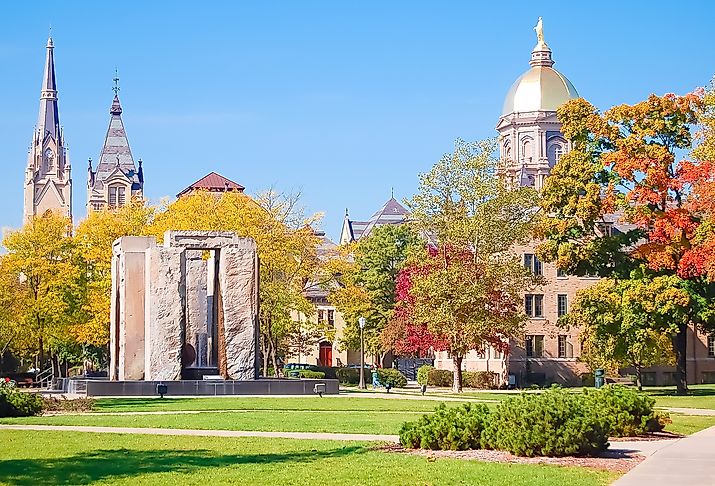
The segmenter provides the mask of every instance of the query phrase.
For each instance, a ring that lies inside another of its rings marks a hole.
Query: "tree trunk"
[[[279,369],[276,354],[277,345],[272,341],[270,343],[270,354],[275,376],[279,378]]]
[[[675,373],[676,385],[677,389],[676,393],[679,395],[686,395],[688,390],[687,379],[687,324],[678,324],[678,332],[672,336],[672,340],[673,350],[676,358]]]
[[[452,391],[456,393],[462,393],[462,375],[461,366],[463,357],[458,355],[453,355],[453,384]]]
[[[637,386],[639,391],[642,391],[642,367],[637,364],[633,367],[635,367],[636,381]]]
[[[269,377],[268,373],[269,361],[267,341],[265,334],[262,334],[261,339],[261,349],[263,360],[263,377]]]

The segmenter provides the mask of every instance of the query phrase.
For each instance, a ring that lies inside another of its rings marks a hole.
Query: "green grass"
[[[140,415],[108,415],[104,414],[48,416],[0,419],[0,424],[30,424],[129,427],[154,427],[163,428],[268,431],[352,433],[377,434],[397,434],[402,423],[408,420],[417,420],[424,412],[339,412],[323,411],[317,412],[254,411],[250,412],[206,412],[194,414]]]
[[[682,396],[675,395],[675,387],[644,388],[644,391],[656,399],[656,406],[661,407],[679,407],[686,408],[715,409],[715,385],[690,385],[688,395]]]
[[[675,414],[671,413],[670,416],[673,423],[666,426],[665,430],[669,432],[680,434],[687,435],[700,431],[715,425],[715,416],[696,416]]]
[[[160,485],[198,484],[305,485],[411,485],[418,484],[441,485],[526,485],[535,486],[558,485],[588,486],[605,485],[617,478],[617,474],[587,469],[536,465],[501,464],[451,459],[428,460],[424,457],[406,454],[387,453],[371,449],[367,444],[324,441],[301,441],[284,439],[169,437],[141,435],[89,434],[65,432],[34,432],[0,431],[0,483],[18,485],[63,484]]]
[[[345,411],[432,411],[440,402],[432,400],[387,399],[359,397],[343,397],[327,396],[323,398],[309,396],[307,397],[276,397],[272,398],[232,397],[178,398],[114,398],[98,399],[95,408],[97,412],[181,411],[202,410],[280,410],[291,411],[310,410]]]

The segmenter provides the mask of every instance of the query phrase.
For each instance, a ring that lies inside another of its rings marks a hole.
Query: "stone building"
[[[41,215],[50,209],[68,217],[72,218],[72,190],[71,167],[68,151],[65,144],[64,135],[59,119],[58,98],[54,59],[54,46],[51,36],[46,44],[46,59],[42,83],[38,121],[32,139],[28,156],[24,185],[24,223],[36,215]]]
[[[138,162],[138,170],[134,161],[121,115],[122,109],[118,95],[119,87],[115,85],[114,90],[115,94],[110,109],[110,121],[104,143],[96,170],[93,170],[91,158],[88,164],[88,191],[87,208],[88,212],[105,208],[114,209],[125,205],[134,199],[143,199],[143,192],[144,178],[141,158]]]

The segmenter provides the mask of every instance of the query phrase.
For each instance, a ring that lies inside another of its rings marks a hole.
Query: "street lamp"
[[[366,389],[365,379],[364,372],[364,329],[366,322],[366,320],[363,316],[358,319],[360,330],[360,362],[359,389]]]

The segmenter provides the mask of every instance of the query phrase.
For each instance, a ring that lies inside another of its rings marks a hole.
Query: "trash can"
[[[598,389],[602,387],[605,383],[605,371],[602,369],[596,369],[594,373],[595,384],[595,388]]]

